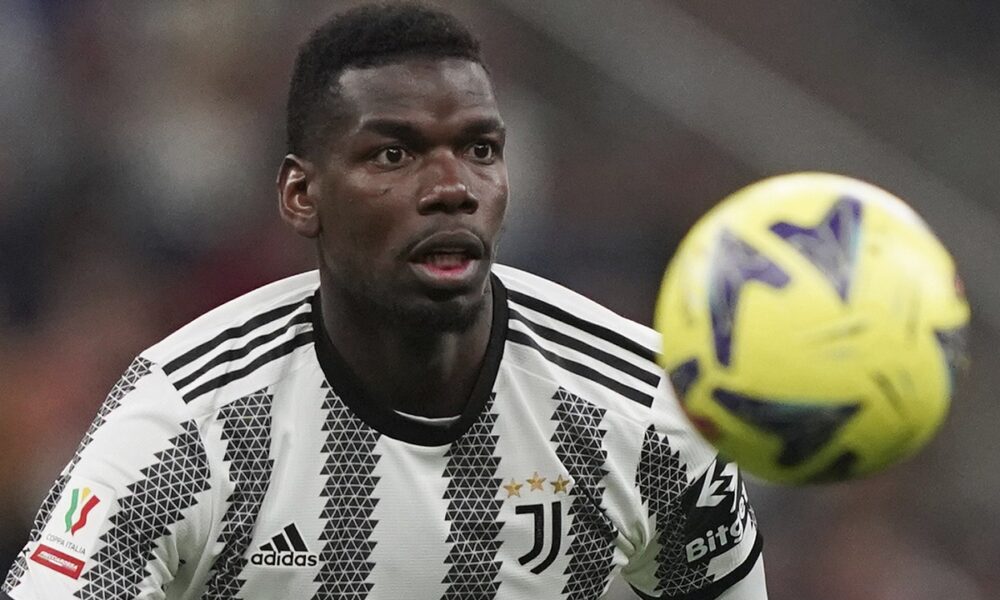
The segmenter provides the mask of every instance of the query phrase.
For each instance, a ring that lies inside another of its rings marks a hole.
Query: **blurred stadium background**
[[[772,600],[981,600],[1000,598],[1000,435],[1000,359],[1000,82],[1000,4],[989,0],[847,0],[825,3],[800,0],[637,0],[615,4],[596,0],[466,2],[438,3],[470,22],[482,36],[509,128],[512,208],[502,259],[565,283],[641,322],[649,323],[661,272],[684,231],[715,201],[762,176],[798,170],[831,170],[871,180],[912,201],[956,254],[973,304],[973,368],[939,437],[918,458],[868,481],[806,490],[753,486],[765,537]],[[0,0],[0,468],[4,498],[0,521],[0,573],[9,565],[49,484],[68,460],[105,394],[136,353],[202,311],[267,281],[311,267],[311,248],[288,232],[276,215],[273,181],[283,150],[283,103],[296,45],[311,28],[347,2],[258,0],[145,2],[116,1]],[[632,597],[616,587],[613,598]]]

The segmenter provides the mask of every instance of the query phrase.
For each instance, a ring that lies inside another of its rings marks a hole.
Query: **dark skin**
[[[324,147],[308,158],[289,154],[283,161],[277,180],[282,217],[301,235],[315,240],[319,257],[320,293],[325,327],[335,346],[359,379],[370,401],[403,411],[432,417],[460,414],[468,399],[483,361],[491,329],[492,299],[489,275],[507,204],[508,184],[503,154],[504,131],[489,77],[481,65],[466,60],[421,58],[375,67],[345,70],[339,79],[341,102]]]

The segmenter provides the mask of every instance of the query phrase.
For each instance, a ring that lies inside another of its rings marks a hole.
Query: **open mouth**
[[[456,232],[441,232],[428,237],[415,246],[409,259],[418,276],[427,283],[438,285],[451,285],[460,284],[471,280],[475,274],[477,266],[485,254],[484,246],[478,237],[466,230]]]
[[[449,272],[459,271],[464,269],[474,260],[467,252],[460,250],[440,250],[424,255],[418,263],[429,269],[436,271]]]

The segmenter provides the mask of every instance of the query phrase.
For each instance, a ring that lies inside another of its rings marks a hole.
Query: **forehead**
[[[498,116],[498,110],[489,76],[480,64],[460,59],[412,59],[374,67],[346,69],[339,78],[341,102],[347,116],[352,117],[356,124],[369,118],[392,117],[412,119],[429,118],[440,120],[467,113],[471,116]]]

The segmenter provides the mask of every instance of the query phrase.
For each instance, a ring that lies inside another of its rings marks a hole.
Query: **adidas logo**
[[[253,565],[271,567],[310,567],[318,565],[318,556],[308,550],[296,526],[292,523],[285,527],[281,532],[259,547],[257,551],[251,555],[250,561]]]

